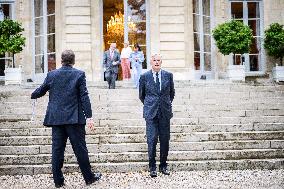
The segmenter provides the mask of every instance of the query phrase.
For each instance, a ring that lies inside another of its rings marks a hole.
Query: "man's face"
[[[151,65],[153,70],[157,72],[160,71],[162,62],[161,57],[160,55],[154,55],[151,59]]]
[[[113,42],[110,46],[111,51],[114,51],[116,47],[116,44],[114,43]]]

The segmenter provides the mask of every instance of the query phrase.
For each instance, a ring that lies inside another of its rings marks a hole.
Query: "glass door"
[[[263,64],[262,45],[263,30],[262,23],[263,19],[262,18],[262,1],[232,1],[230,2],[231,8],[231,18],[242,22],[247,25],[252,29],[253,33],[253,41],[250,47],[250,49],[249,53],[244,54],[243,57],[243,61],[245,65],[246,73],[246,75],[253,75],[258,73],[262,73],[264,70]],[[236,56],[236,62],[239,64],[243,63],[242,62],[241,56],[243,56],[239,54],[237,55]],[[231,56],[231,62],[233,62],[232,59],[233,59]]]
[[[145,60],[143,63],[143,68],[146,69],[147,67],[147,43],[146,36],[147,32],[146,12],[146,0],[103,0],[103,49],[105,50],[109,49],[110,43],[115,42],[117,45],[117,49],[121,52],[123,45],[124,41],[129,41],[129,44],[133,51],[133,45],[137,43],[140,45],[143,52],[145,56]]]

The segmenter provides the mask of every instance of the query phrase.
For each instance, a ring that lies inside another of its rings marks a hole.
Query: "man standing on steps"
[[[75,61],[75,53],[71,50],[65,50],[61,56],[62,67],[56,70],[54,70],[48,73],[43,84],[32,93],[31,98],[34,99],[39,98],[45,95],[48,90],[49,92],[49,101],[43,125],[52,127],[52,170],[54,182],[57,188],[64,186],[64,178],[61,168],[62,170],[64,159],[64,153],[68,136],[75,154],[85,181],[87,185],[89,185],[100,179],[101,175],[100,173],[93,174],[91,170],[85,138],[85,129],[86,121],[91,130],[94,128],[94,123],[92,119],[92,114],[91,105],[86,86],[85,72],[73,68]]]
[[[143,116],[146,121],[146,130],[148,150],[149,162],[149,169],[151,177],[157,177],[156,164],[156,147],[159,136],[160,146],[160,160],[159,171],[163,174],[168,175],[170,174],[167,168],[167,158],[169,149],[170,131],[170,120],[173,116],[172,109],[172,102],[174,98],[175,94],[174,84],[173,79],[173,74],[161,69],[162,60],[160,55],[154,54],[151,58],[151,63],[152,69],[141,75],[139,82],[139,97],[141,101],[144,105],[143,110]]]
[[[116,47],[116,43],[111,43],[109,50],[108,50],[104,52],[103,61],[103,65],[105,70],[104,75],[105,73],[105,78],[108,83],[109,90],[110,89],[115,89],[115,82],[117,78],[118,70],[118,66],[120,63],[120,55],[118,51],[117,53]]]

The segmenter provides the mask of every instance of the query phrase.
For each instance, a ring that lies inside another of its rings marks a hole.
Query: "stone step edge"
[[[212,153],[219,153],[224,152],[228,153],[241,152],[269,152],[282,151],[284,152],[284,149],[274,149],[269,148],[265,149],[240,149],[230,150],[232,149],[226,150],[202,150],[198,151],[194,150],[187,150],[179,151],[169,150],[169,153],[175,154],[190,153],[196,153],[200,152],[207,153],[205,152]],[[135,152],[112,152],[94,153],[87,153],[90,155],[94,156],[99,155],[103,155],[107,154],[112,155],[136,155],[147,154],[147,152],[134,151]],[[0,157],[28,157],[35,156],[33,157],[39,156],[43,156],[41,157],[47,156],[51,156],[51,154],[50,153],[46,154],[47,153],[43,153],[41,154],[37,154],[29,155],[31,154],[25,155],[1,155],[0,153]],[[73,153],[65,153],[66,156],[72,156],[75,154]],[[284,153],[283,154],[283,159],[284,157]]]
[[[243,170],[248,169],[252,170],[257,169],[269,170],[274,169],[284,169],[284,161],[283,157],[278,159],[253,159],[231,160],[221,160],[199,161],[168,161],[170,171],[195,171],[218,170]],[[92,168],[96,171],[113,173],[122,172],[133,172],[148,171],[148,162],[128,162],[126,163],[91,163]],[[51,174],[51,164],[42,164],[40,165],[20,165],[22,166],[14,165],[6,165],[0,166],[0,176],[5,175],[26,175],[47,174]],[[63,168],[64,173],[78,172],[79,170],[77,164],[65,164]]]
[[[271,130],[269,131],[238,131],[240,132],[232,131],[223,131],[215,132],[217,131],[211,132],[206,131],[194,132],[188,132],[176,133],[172,133],[170,134],[176,135],[180,134],[185,135],[204,134],[212,135],[213,134],[275,134],[284,133],[284,130],[271,131]],[[95,134],[87,134],[86,136],[106,137],[120,136],[139,135],[145,135],[145,133],[130,133],[124,134],[126,133],[110,134],[99,134],[93,133]],[[11,138],[38,138],[47,137],[51,137],[51,135],[39,135],[35,136],[31,135],[26,135],[28,136],[0,136],[0,139]]]
[[[283,140],[275,139],[270,139],[266,140],[262,139],[264,140],[244,140],[238,141],[234,140],[218,141],[184,141],[180,142],[174,141],[170,141],[170,144],[192,144],[190,145],[199,144],[216,143],[246,143],[263,142],[284,142],[284,138]],[[140,144],[144,144],[147,145],[146,141],[144,142],[138,142],[140,143],[135,142],[131,143],[131,142],[112,143],[100,144],[93,144],[98,146],[103,145],[115,145],[113,146],[122,145]],[[22,145],[17,147],[36,147],[47,146],[51,146],[51,144],[44,145],[38,144],[33,144],[29,145]],[[16,147],[13,145],[6,145],[4,146],[0,146],[0,148],[3,147]],[[71,146],[72,145],[67,142],[67,146]],[[159,141],[158,142],[159,144]],[[88,143],[87,144],[88,146]]]

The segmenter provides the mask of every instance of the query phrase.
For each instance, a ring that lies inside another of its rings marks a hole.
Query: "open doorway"
[[[145,58],[144,62],[142,63],[143,69],[147,69],[147,47],[146,32],[147,34],[146,25],[147,25],[146,20],[146,0],[103,0],[103,51],[109,49],[110,43],[114,42],[117,44],[117,48],[120,53],[122,49],[124,41],[128,41],[130,46],[133,51],[134,44],[138,43],[143,51]],[[119,74],[119,78],[121,78],[121,74]]]

